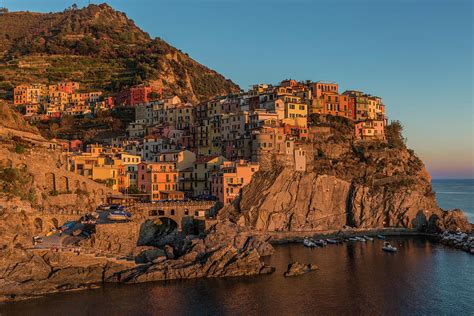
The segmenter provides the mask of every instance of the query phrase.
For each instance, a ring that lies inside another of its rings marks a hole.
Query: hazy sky
[[[176,0],[163,1],[151,0],[110,0],[108,4],[125,13],[152,36],[158,36],[187,53],[193,58],[228,77],[245,89],[253,83],[276,83],[286,78],[337,81],[342,89],[357,89],[383,97],[390,120],[403,121],[408,143],[426,163],[433,178],[459,177],[474,178],[473,92],[473,0],[422,1],[412,0],[337,1],[293,1]],[[75,1],[51,0],[2,0],[11,11],[22,10],[49,12],[62,10]],[[77,0],[79,7],[86,5],[89,1]],[[90,1],[97,4],[103,1]]]

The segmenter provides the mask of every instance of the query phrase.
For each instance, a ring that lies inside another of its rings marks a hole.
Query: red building
[[[123,90],[117,95],[116,100],[116,104],[120,105],[131,106],[135,106],[139,104],[147,103],[151,101],[150,97],[150,93],[154,92],[157,93],[162,94],[162,90],[157,90],[147,85],[140,85],[136,86],[130,87]]]

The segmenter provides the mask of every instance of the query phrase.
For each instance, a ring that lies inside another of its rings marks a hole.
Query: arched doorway
[[[43,230],[43,223],[42,219],[38,218],[37,217],[34,221],[34,226],[35,234],[38,234],[42,232]]]
[[[56,218],[52,218],[51,222],[53,227],[51,228],[54,228],[58,229],[59,227],[59,223],[57,219]]]

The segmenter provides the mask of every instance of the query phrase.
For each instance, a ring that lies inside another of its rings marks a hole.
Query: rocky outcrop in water
[[[299,276],[310,272],[318,269],[317,265],[311,264],[304,264],[297,262],[295,262],[288,265],[288,268],[286,272],[284,272],[284,276],[286,277],[290,277]]]
[[[270,255],[273,251],[272,247],[262,235],[254,236],[249,228],[241,227],[228,221],[222,221],[211,227],[204,238],[186,238],[181,249],[173,249],[178,257],[172,258],[155,260],[151,263],[118,273],[106,280],[119,282],[134,283],[161,280],[206,277],[222,277],[252,275],[264,274],[274,272],[273,268],[266,266],[262,260],[262,256]]]
[[[19,244],[15,247],[1,249],[0,266],[0,301],[33,297],[53,292],[95,287],[107,282],[135,283],[160,280],[208,277],[246,276],[271,273],[275,270],[264,264],[262,257],[272,253],[273,249],[264,235],[253,236],[252,230],[224,220],[211,227],[204,238],[188,236],[178,244],[165,246],[163,250],[152,246],[136,246],[134,250],[135,262],[111,256],[97,255],[103,250],[104,242],[91,243],[90,246],[97,246],[98,253],[57,252],[46,250],[26,250]],[[108,247],[116,249],[112,241]]]
[[[440,242],[448,246],[463,250],[471,254],[474,254],[474,235],[470,235],[465,233],[459,232],[454,233],[454,232],[450,233],[449,231],[445,231],[439,235],[440,238]]]

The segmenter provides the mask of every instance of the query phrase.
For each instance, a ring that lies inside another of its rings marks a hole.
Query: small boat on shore
[[[375,239],[373,238],[365,235],[362,237],[368,241],[372,241]]]
[[[354,237],[351,237],[347,239],[350,241],[358,241],[358,239]]]
[[[378,236],[377,234],[377,238],[383,240],[387,239],[386,238],[385,236],[379,234]]]
[[[326,242],[329,244],[339,244],[339,241],[335,239],[328,239],[330,238],[326,239]]]
[[[313,248],[317,246],[315,242],[309,238],[307,237],[305,237],[303,241],[303,245],[307,247]]]
[[[327,246],[327,242],[325,240],[321,239],[319,240],[314,241],[317,246],[323,247]]]
[[[362,238],[364,237],[357,236],[355,237],[354,237],[357,241],[366,242],[366,239]]]
[[[384,247],[383,245],[382,250],[388,252],[393,252],[391,253],[397,252],[398,249],[390,244],[390,242],[384,242]]]

